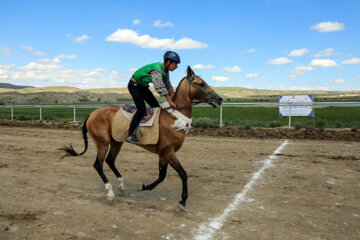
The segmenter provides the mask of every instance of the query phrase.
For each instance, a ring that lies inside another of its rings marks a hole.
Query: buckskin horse
[[[82,131],[85,147],[83,152],[77,154],[72,145],[59,148],[67,153],[62,157],[73,156],[78,156],[82,155],[86,152],[88,147],[87,133],[88,131],[97,149],[97,155],[94,166],[104,183],[107,193],[107,197],[111,202],[114,197],[112,187],[103,171],[103,165],[104,159],[119,180],[119,188],[121,192],[125,191],[122,176],[115,166],[115,160],[121,148],[123,142],[118,142],[113,139],[111,135],[111,130],[114,116],[120,107],[106,105],[92,112],[84,122]],[[178,205],[184,209],[188,197],[187,178],[187,173],[183,168],[175,154],[181,147],[185,138],[185,132],[177,130],[171,126],[175,123],[173,117],[166,109],[161,109],[159,119],[159,139],[156,144],[148,145],[138,145],[151,152],[159,155],[159,175],[156,181],[148,185],[142,185],[141,190],[152,190],[165,179],[168,165],[169,163],[179,175],[182,181],[182,198]],[[177,87],[173,101],[177,105],[177,110],[187,117],[191,119],[193,105],[199,103],[207,103],[215,108],[221,105],[223,99],[200,77],[195,74],[189,66],[187,69],[187,76],[182,79]]]

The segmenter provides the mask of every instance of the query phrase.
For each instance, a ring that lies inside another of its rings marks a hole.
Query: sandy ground
[[[125,195],[119,196],[116,178],[106,165],[105,172],[113,186],[116,196],[113,202],[109,203],[106,198],[104,185],[92,166],[95,159],[95,148],[91,142],[88,152],[80,157],[61,160],[57,148],[72,142],[76,150],[83,151],[83,141],[80,130],[29,128],[0,126],[0,239],[170,239],[188,239],[201,238],[200,224],[205,224],[222,214],[237,194],[243,191],[245,187],[264,163],[285,140],[279,139],[257,139],[214,137],[187,137],[183,146],[177,155],[189,176],[189,197],[185,211],[180,211],[177,206],[181,193],[181,182],[175,171],[169,167],[167,178],[155,190],[140,192],[136,190],[142,183],[149,184],[158,176],[158,160],[157,156],[131,144],[124,144],[116,164],[125,179]],[[360,142],[297,140],[289,140],[289,142],[247,192],[245,201],[234,208],[223,222],[223,227],[213,232],[212,239],[359,239],[360,233]]]

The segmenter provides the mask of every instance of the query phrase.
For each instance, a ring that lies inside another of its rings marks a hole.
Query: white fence
[[[73,121],[76,122],[76,109],[83,108],[99,108],[103,106],[109,104],[93,104],[91,105],[0,105],[0,109],[5,108],[11,109],[10,110],[11,119],[14,119],[14,109],[17,108],[19,109],[24,108],[39,108],[39,120],[42,121],[42,108],[73,108]],[[259,102],[257,103],[223,103],[220,107],[220,113],[219,118],[220,122],[220,126],[223,126],[223,110],[222,112],[223,107],[279,107],[279,102]],[[313,105],[314,108],[335,107],[360,107],[360,102],[314,102]],[[206,104],[200,104],[193,107],[211,107],[210,105]],[[121,106],[125,104],[111,104],[115,106]]]

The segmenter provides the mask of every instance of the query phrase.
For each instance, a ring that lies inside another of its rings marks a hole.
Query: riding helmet
[[[164,55],[164,62],[166,62],[166,60],[171,60],[169,61],[175,62],[179,64],[180,62],[180,58],[178,54],[172,51],[167,51]]]

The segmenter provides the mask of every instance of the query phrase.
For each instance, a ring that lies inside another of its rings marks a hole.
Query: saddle
[[[152,126],[154,121],[154,117],[159,109],[160,108],[146,108],[146,110],[145,114],[142,118],[140,122],[140,126]],[[132,119],[135,114],[137,110],[136,106],[131,104],[126,104],[121,107],[121,109],[123,114],[130,120],[132,120]]]
[[[136,135],[139,140],[139,145],[157,144],[159,137],[159,117],[160,113],[159,108],[147,108],[146,112],[139,125],[136,129]],[[135,105],[126,104],[121,107],[116,113],[113,120],[112,129],[112,136],[115,141],[121,142],[125,142],[127,137],[131,120],[137,110]]]

